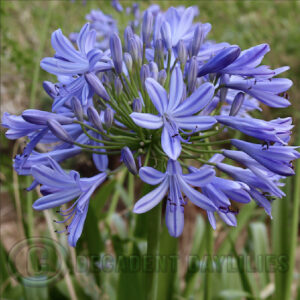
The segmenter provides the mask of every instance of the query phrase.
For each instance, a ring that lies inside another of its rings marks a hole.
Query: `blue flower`
[[[63,80],[62,84],[58,86],[60,98],[56,99],[55,108],[60,106],[71,97],[76,96],[81,100],[84,107],[87,103],[87,100],[93,96],[93,90],[87,83],[84,75],[88,73],[95,73],[111,69],[112,65],[109,57],[100,50],[95,48],[96,34],[96,30],[90,30],[90,26],[87,22],[82,28],[76,41],[77,43],[78,50],[76,50],[69,40],[63,35],[61,30],[59,29],[54,32],[51,39],[52,45],[56,52],[54,58],[51,57],[43,58],[40,64],[43,69],[52,74],[59,76],[59,80]],[[58,99],[60,100],[58,104]]]
[[[176,47],[180,39],[186,42],[191,40],[193,38],[195,27],[193,20],[195,15],[195,11],[194,7],[190,7],[184,10],[179,13],[178,9],[171,7],[163,14],[159,14],[156,18],[154,29],[154,42],[161,37],[161,27],[163,22],[167,22],[170,28],[171,32],[171,43],[172,47]]]
[[[234,181],[215,176],[214,176],[210,182],[203,185],[201,188],[202,193],[210,199],[219,209],[215,211],[219,216],[227,225],[232,226],[236,226],[235,212],[230,209],[231,204],[230,200],[232,200],[241,203],[248,203],[252,200],[249,194],[250,189],[248,185],[242,182]],[[216,229],[215,212],[211,211],[207,211],[208,218],[213,228]],[[201,172],[206,169],[212,169],[212,166],[205,165],[199,169],[193,167],[189,167],[189,171],[192,173],[197,172]],[[224,158],[224,156],[219,154],[215,154],[209,161],[214,163],[221,162]]]
[[[181,152],[181,138],[179,134],[179,130],[184,129],[196,131],[206,130],[212,127],[216,122],[215,118],[208,116],[204,116],[194,115],[204,108],[212,98],[214,92],[214,88],[212,84],[206,83],[202,85],[189,97],[182,102],[180,102],[183,94],[183,81],[182,74],[179,68],[175,68],[172,74],[170,86],[170,94],[168,98],[166,90],[152,78],[147,78],[145,84],[150,97],[159,114],[160,115],[155,115],[147,113],[137,113],[135,112],[130,115],[134,122],[141,127],[151,129],[157,129],[163,127],[161,138],[161,144],[164,151],[171,159],[176,160],[179,156]]]
[[[213,201],[212,201],[198,191],[189,186],[191,185],[198,187],[209,183],[215,174],[213,169],[208,168],[198,172],[187,174],[183,174],[179,162],[170,159],[168,162],[166,173],[163,173],[151,167],[142,167],[139,172],[140,178],[145,182],[151,185],[155,185],[159,184],[159,186],[139,200],[135,205],[133,211],[136,213],[143,213],[148,211],[157,205],[163,199],[169,189],[169,191],[166,206],[166,224],[171,236],[178,237],[182,232],[184,224],[184,206],[186,202],[185,198],[182,193],[196,205],[201,208],[208,211],[215,211],[217,208]]]
[[[81,178],[77,171],[72,171],[68,174],[61,168],[57,162],[50,158],[49,159],[50,166],[41,165],[32,167],[32,175],[38,183],[42,185],[41,190],[43,196],[34,202],[33,208],[37,210],[43,210],[61,206],[77,198],[77,199],[67,210],[59,210],[59,214],[66,219],[62,221],[55,221],[58,223],[66,222],[71,220],[70,224],[66,227],[65,231],[69,234],[68,241],[71,247],[75,247],[78,239],[81,235],[86,217],[88,209],[90,198],[97,187],[104,182],[107,176],[106,173],[101,173],[90,178]]]
[[[240,150],[246,153],[262,165],[271,171],[279,175],[286,176],[290,176],[295,174],[293,168],[292,161],[300,158],[300,153],[294,149],[298,148],[297,147],[277,145],[278,144],[264,146],[243,141],[234,139],[232,139],[231,143]]]
[[[275,107],[280,108],[289,106],[290,102],[285,98],[279,95],[282,93],[287,91],[292,85],[292,81],[288,79],[284,78],[275,78],[263,80],[258,81],[257,79],[247,79],[241,78],[235,76],[235,77],[231,78],[230,81],[224,84],[224,87],[231,89],[242,91],[255,98],[261,102],[271,107]]]
[[[278,142],[282,144],[286,144],[286,142],[289,138],[293,127],[291,118],[279,118],[270,121],[266,121],[258,119],[250,118],[245,118],[230,116],[216,116],[217,121],[220,123],[240,131],[248,135],[267,142]]]
[[[259,176],[248,169],[244,169],[219,162],[217,165],[218,169],[232,177],[234,180],[242,182],[248,185],[250,189],[248,191],[251,197],[256,201],[258,205],[264,208],[267,214],[271,217],[271,206],[272,196],[281,198],[286,195],[277,187],[282,184],[278,181],[282,178],[274,175],[270,172],[265,173],[263,177]]]

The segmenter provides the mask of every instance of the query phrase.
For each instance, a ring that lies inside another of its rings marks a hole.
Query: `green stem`
[[[105,149],[109,150],[118,149],[118,150],[122,148],[123,148],[123,146],[125,145],[121,144],[114,146],[98,146],[82,144],[75,142],[74,143],[74,144],[82,148],[93,149]]]
[[[146,214],[147,220],[147,256],[153,263],[151,272],[146,273],[146,291],[145,295],[147,300],[157,300],[158,275],[157,268],[158,265],[157,256],[159,253],[159,240],[161,223],[162,207],[162,201],[152,209]],[[158,170],[163,170],[163,163],[161,162],[158,166]]]
[[[222,153],[222,151],[218,150],[207,150],[199,149],[185,145],[183,145],[184,148],[189,150],[193,152],[200,153]],[[209,145],[205,143],[204,145],[203,143],[204,146]]]
[[[157,270],[157,258],[159,247],[159,238],[161,223],[162,203],[159,204],[147,213],[148,234],[147,235],[147,255],[153,262],[152,270],[146,274],[146,300],[156,300],[157,298],[158,275]]]
[[[193,143],[193,145],[200,146],[208,146],[213,145],[226,144],[231,142],[231,140],[229,139],[225,139],[227,140],[223,140],[211,142],[206,143],[208,142],[200,143]]]
[[[210,300],[212,297],[212,275],[213,261],[212,263],[213,255],[213,242],[214,244],[213,237],[213,230],[209,224],[207,223],[205,230],[206,230],[205,235],[206,240],[207,260],[206,271],[205,275],[204,288],[204,300]]]
[[[294,191],[293,195],[294,195],[292,208],[292,219],[291,228],[289,229],[290,241],[289,261],[288,265],[289,267],[288,271],[286,275],[286,280],[285,291],[283,299],[291,299],[291,290],[293,278],[295,262],[295,257],[297,245],[298,231],[299,212],[300,200],[300,159],[298,159],[296,165],[296,174],[294,180]],[[300,145],[300,127],[298,133],[298,137],[296,145]]]

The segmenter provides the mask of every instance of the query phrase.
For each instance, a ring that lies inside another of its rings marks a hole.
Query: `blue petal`
[[[34,165],[31,170],[32,174],[32,175],[35,179],[37,181],[41,184],[47,185],[48,186],[64,188],[76,189],[76,183],[75,183],[73,178],[66,174],[67,173],[63,174],[44,165]]]
[[[200,187],[205,185],[212,181],[215,175],[215,171],[211,168],[204,168],[206,169],[198,170],[197,171],[191,173],[182,175],[182,177],[189,185]]]
[[[192,202],[199,207],[205,210],[210,211],[215,211],[217,208],[213,202],[208,198],[196,190],[190,187],[182,178],[178,177],[179,183],[181,187],[182,190],[185,194],[190,200]]]
[[[188,7],[190,8],[185,9],[183,14],[180,18],[180,20],[176,29],[175,36],[173,36],[172,43],[173,41],[173,46],[176,46],[180,39],[186,35],[190,29],[192,25],[194,17],[194,11],[193,7]]]
[[[41,210],[48,209],[60,206],[72,200],[80,195],[80,190],[72,189],[65,189],[65,190],[51,194],[45,196],[40,198],[34,202],[33,207],[36,210]]]
[[[204,83],[189,97],[180,104],[177,108],[173,105],[174,108],[172,112],[172,115],[176,117],[183,116],[189,116],[199,112],[201,110],[207,105],[212,98],[214,93],[214,86],[210,83]]]
[[[142,167],[139,171],[139,175],[142,180],[143,181],[151,185],[156,185],[160,183],[165,179],[166,175],[166,174],[159,171],[151,167],[149,167],[145,166],[147,167]]]
[[[182,147],[179,139],[178,136],[172,136],[168,131],[166,127],[167,126],[164,126],[162,131],[161,140],[161,145],[164,151],[168,156],[170,158],[174,160],[176,160],[179,156],[181,152]]]
[[[168,178],[164,178],[166,179],[155,189],[140,199],[135,205],[133,211],[135,213],[142,213],[146,212],[150,210],[158,204],[164,197],[167,191],[169,186],[168,182]]]
[[[206,130],[212,127],[217,122],[214,117],[197,115],[198,116],[192,116],[178,117],[174,120],[179,128],[183,128],[183,129],[199,131]]]
[[[79,33],[76,41],[78,48],[80,51],[82,53],[86,55],[88,53],[84,52],[86,51],[86,41],[87,39],[90,26],[89,23],[86,23],[81,29]]]
[[[135,113],[130,114],[130,116],[135,123],[136,124],[141,127],[149,129],[157,129],[163,126],[163,121],[161,117],[152,114],[144,113],[139,113],[133,112]]]
[[[183,86],[184,82],[183,80],[182,73],[179,67],[176,67],[173,72],[171,78],[170,85],[170,89],[169,102],[167,110],[170,111],[171,111],[176,108],[179,104],[183,93]]]
[[[65,58],[66,60],[71,61],[75,63],[79,63],[85,61],[83,56],[77,51],[75,49],[71,42],[63,35],[61,29],[59,29],[52,33],[51,42],[53,47],[56,51],[56,54],[61,57]]]
[[[160,115],[162,115],[166,112],[168,103],[168,98],[166,90],[161,86],[158,82],[151,78],[147,78],[145,82],[145,85],[150,98]]]
[[[41,68],[42,68],[46,71],[52,74],[59,75],[75,75],[79,73],[84,73],[88,71],[89,67],[88,61],[80,63],[75,63],[69,62],[55,58],[51,58],[49,57],[43,59],[40,64]]]
[[[207,211],[207,213],[208,219],[213,229],[216,230],[216,220],[214,214],[214,212]]]
[[[237,221],[235,215],[232,213],[231,212],[225,213],[218,211],[218,213],[220,217],[227,225],[232,226],[237,226]]]
[[[71,245],[69,246],[75,247],[78,240],[82,233],[83,228],[85,220],[87,215],[88,209],[88,203],[87,203],[83,212],[77,211],[71,223],[68,228],[69,237],[68,238],[68,243]]]
[[[183,230],[184,226],[184,212],[183,207],[176,205],[171,205],[169,200],[168,202],[167,200],[166,211],[165,219],[166,221],[166,225],[171,236],[176,237],[180,236]]]

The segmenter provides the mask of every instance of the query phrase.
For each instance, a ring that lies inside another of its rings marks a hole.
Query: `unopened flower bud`
[[[93,89],[96,94],[102,98],[107,101],[109,100],[109,96],[106,91],[102,83],[98,77],[93,73],[88,73],[84,75],[86,80],[88,83]]]
[[[72,144],[74,142],[72,138],[62,126],[57,120],[53,119],[49,119],[47,122],[48,127],[55,136],[59,139],[65,142]]]
[[[153,24],[153,16],[151,12],[147,10],[146,10],[143,17],[142,29],[142,33],[143,43],[147,45],[149,41],[152,32]]]
[[[44,81],[43,83],[43,87],[44,89],[50,97],[54,99],[54,98],[58,96],[59,94],[58,87],[57,89],[56,85],[51,82],[47,81]]]
[[[142,107],[143,105],[141,100],[139,99],[141,98],[137,98],[133,100],[133,102],[132,107],[134,112],[136,112],[141,113],[142,111]]]
[[[158,82],[163,86],[165,84],[167,77],[167,75],[166,70],[163,69],[159,72],[158,77]]]
[[[123,87],[122,83],[119,77],[116,77],[114,82],[116,93],[118,96],[122,93]]]
[[[237,59],[240,54],[241,50],[238,46],[231,46],[227,48],[226,48],[213,57],[199,69],[197,77],[203,76],[209,73],[215,73],[223,69],[232,63]]]
[[[220,90],[220,100],[221,102],[225,102],[226,100],[228,89],[229,88],[221,87]],[[230,75],[226,74],[223,74],[220,79],[220,86],[225,84],[229,81]]]
[[[156,81],[158,78],[158,74],[159,72],[157,64],[153,61],[151,61],[149,65],[150,71],[150,73],[151,77],[155,79]]]
[[[190,61],[188,72],[188,89],[191,94],[195,89],[197,76],[198,65],[196,57],[193,57]]]
[[[144,64],[141,68],[140,75],[141,82],[144,89],[145,89],[145,82],[146,78],[150,77],[150,70],[148,65]]]
[[[162,39],[167,50],[170,50],[172,47],[172,40],[171,29],[170,24],[166,21],[164,21],[162,25],[161,30]]]
[[[121,159],[127,168],[129,172],[130,172],[134,175],[137,175],[137,169],[135,161],[133,155],[131,151],[128,147],[124,147],[121,151]]]
[[[244,97],[245,97],[244,93],[240,92],[235,96],[235,97],[232,103],[229,115],[232,116],[236,116],[240,110],[240,109],[242,106],[244,101]]]
[[[127,68],[128,72],[131,72],[132,70],[133,61],[131,55],[129,53],[125,52],[124,55],[124,61]]]
[[[92,106],[90,106],[89,108],[88,106],[87,112],[88,118],[89,120],[95,128],[101,132],[103,132],[103,127],[102,125],[100,116],[96,109]]]
[[[80,100],[76,97],[74,96],[71,101],[72,109],[74,113],[74,114],[78,120],[82,122],[83,120],[83,110]]]
[[[180,40],[177,46],[178,59],[181,65],[184,66],[186,64],[187,58],[187,49],[183,41],[184,40]]]
[[[121,12],[123,11],[123,7],[122,6],[118,0],[112,0],[111,2],[112,6],[117,12]]]
[[[191,57],[193,56],[197,56],[204,39],[204,33],[201,23],[200,25],[199,23],[194,32],[194,36],[191,43],[191,49],[190,47],[191,54],[190,52]]]
[[[132,37],[133,38],[134,33],[133,32],[131,26],[127,26],[124,31],[124,43],[126,51],[130,51],[129,45],[129,41]]]
[[[66,125],[64,124],[69,124],[73,123],[73,119],[62,114],[58,114],[39,110],[33,109],[26,109],[22,114],[22,118],[26,121],[33,124],[40,125],[46,125],[48,120],[50,120],[54,119],[61,124]]]
[[[155,62],[159,65],[160,65],[162,61],[163,63],[164,57],[164,48],[162,39],[157,39],[155,43],[155,53],[154,58]]]
[[[111,128],[113,123],[114,118],[114,114],[113,110],[109,107],[107,107],[104,112],[104,120],[106,127],[107,128]]]
[[[122,60],[123,56],[122,49],[122,45],[121,41],[119,37],[116,33],[113,33],[110,37],[110,47],[111,55],[114,65],[115,69],[118,74],[121,74],[122,72],[122,65],[123,61]]]
[[[135,38],[131,38],[129,41],[129,50],[132,57],[133,61],[134,62],[139,65],[141,64],[142,59],[139,47],[139,45],[136,39]]]

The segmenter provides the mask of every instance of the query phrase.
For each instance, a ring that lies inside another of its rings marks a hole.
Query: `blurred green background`
[[[25,238],[36,236],[53,238],[53,234],[45,220],[51,216],[31,211],[31,202],[38,197],[35,193],[27,193],[23,190],[31,181],[13,174],[11,159],[22,146],[22,142],[7,141],[1,130],[1,213],[1,242],[0,249],[1,275],[0,299],[77,299],[139,299],[138,278],[131,274],[124,277],[121,273],[107,273],[91,272],[87,274],[76,272],[74,260],[81,255],[105,253],[115,254],[119,251],[125,253],[130,239],[130,226],[133,217],[129,211],[135,194],[124,189],[123,183],[133,179],[122,173],[119,180],[110,182],[96,197],[98,201],[95,214],[90,213],[83,236],[83,240],[76,250],[67,248],[65,235],[54,236],[66,250],[63,260],[68,270],[65,277],[53,284],[37,288],[26,284],[26,280],[18,276],[11,276],[21,272],[15,264],[19,264],[21,270],[26,269],[23,260],[6,262],[10,259],[9,253],[12,247]],[[16,114],[29,107],[48,109],[51,103],[42,86],[43,80],[55,81],[55,77],[39,69],[39,61],[44,57],[53,55],[50,41],[51,33],[59,27],[66,35],[79,30],[85,21],[85,16],[92,9],[99,9],[117,18],[121,34],[127,24],[129,17],[123,16],[112,9],[109,1],[89,1],[84,5],[78,0],[73,3],[69,1],[1,1],[1,116],[4,111]],[[293,244],[293,234],[298,227],[298,220],[295,221],[294,203],[299,192],[300,177],[288,181],[285,190],[287,194],[286,199],[273,201],[273,221],[266,217],[265,213],[253,205],[244,206],[239,215],[239,226],[234,230],[221,225],[215,233],[215,242],[214,249],[216,254],[232,254],[231,239],[238,252],[255,257],[262,255],[282,255],[289,259],[291,252],[296,253],[296,266],[290,266],[291,272],[244,272],[240,270],[230,273],[218,272],[213,274],[213,284],[212,299],[253,299],[249,292],[255,294],[256,299],[272,299],[279,300],[300,299],[299,284],[300,249],[298,238],[296,248]],[[300,105],[299,93],[300,89],[300,1],[232,1],[138,1],[142,10],[152,3],[158,3],[163,10],[171,6],[186,5],[198,5],[201,15],[196,19],[213,24],[208,38],[221,42],[226,41],[232,44],[237,44],[243,49],[262,43],[269,43],[272,51],[266,55],[263,63],[275,68],[286,65],[292,68],[283,75],[293,80],[294,84],[289,93],[290,100],[292,104],[289,108],[279,110],[266,108],[263,113],[265,119],[269,120],[276,117],[294,116],[295,129],[292,142],[299,141]],[[204,294],[204,283],[207,278],[206,274],[185,274],[186,266],[180,262],[180,271],[172,277],[160,273],[159,299],[197,299]],[[205,221],[197,211],[190,209],[185,231],[179,242],[180,255],[196,254],[205,254]],[[89,162],[84,159],[75,160],[79,170],[88,175]],[[142,239],[133,243],[142,254],[145,241]],[[31,266],[35,271],[40,267],[33,257]],[[124,7],[132,5],[133,1],[120,1]],[[50,251],[55,266],[55,254]]]

